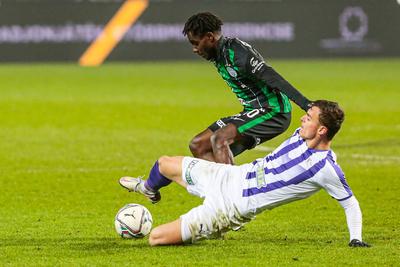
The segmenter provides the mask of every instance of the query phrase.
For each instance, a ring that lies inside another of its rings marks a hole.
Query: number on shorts
[[[246,112],[246,116],[249,118],[252,118],[259,114],[260,112],[260,110],[259,109],[255,109],[247,113]]]

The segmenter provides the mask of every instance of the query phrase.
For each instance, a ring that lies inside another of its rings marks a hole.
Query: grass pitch
[[[355,60],[273,61],[272,65],[286,78],[310,99],[330,99],[340,102],[347,115],[343,128],[336,138],[333,148],[363,211],[363,238],[374,246],[368,249],[352,249],[347,247],[348,233],[343,209],[323,191],[310,198],[263,213],[241,231],[229,233],[224,240],[207,241],[194,245],[150,248],[146,238],[139,240],[123,240],[116,235],[113,224],[114,217],[119,208],[128,203],[140,203],[149,208],[157,225],[173,220],[202,202],[175,185],[162,189],[163,201],[153,206],[143,198],[120,188],[117,181],[120,176],[145,174],[160,155],[189,155],[188,142],[196,134],[220,117],[236,113],[241,110],[239,103],[211,65],[204,63],[159,63],[111,64],[98,68],[82,68],[72,65],[0,65],[0,265],[62,265],[201,266],[276,266],[293,265],[300,266],[343,265],[394,266],[399,264],[400,236],[399,232],[400,114],[400,75],[400,60],[382,60]],[[263,147],[274,147],[290,135],[297,126],[302,113],[296,105],[291,126],[286,133],[263,145]],[[267,154],[259,149],[245,152],[237,158],[237,163],[244,163]]]

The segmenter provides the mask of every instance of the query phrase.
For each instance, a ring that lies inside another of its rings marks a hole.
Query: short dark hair
[[[195,36],[198,36],[202,37],[208,32],[219,32],[221,31],[221,27],[223,23],[220,18],[219,18],[215,15],[209,12],[203,12],[191,16],[187,21],[184,26],[184,28],[182,32],[185,37],[189,32]]]
[[[332,140],[336,133],[339,131],[344,120],[344,111],[339,107],[338,103],[326,100],[317,100],[312,103],[312,106],[316,106],[320,109],[319,120],[320,124],[328,128],[328,132],[327,136],[328,140]]]

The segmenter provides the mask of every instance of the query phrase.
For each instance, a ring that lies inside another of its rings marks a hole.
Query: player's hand
[[[349,247],[370,247],[370,245],[368,243],[361,241],[357,239],[352,239],[354,240],[351,240],[349,244],[348,243]]]

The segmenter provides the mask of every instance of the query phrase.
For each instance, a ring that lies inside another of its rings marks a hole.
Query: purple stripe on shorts
[[[283,180],[278,181],[268,184],[264,187],[259,188],[255,187],[246,189],[243,190],[242,196],[245,197],[250,197],[250,196],[275,190],[284,187],[295,184],[298,184],[312,177],[325,166],[326,162],[326,158],[314,164],[310,169],[309,169],[300,174],[293,178],[287,181],[283,181]]]

